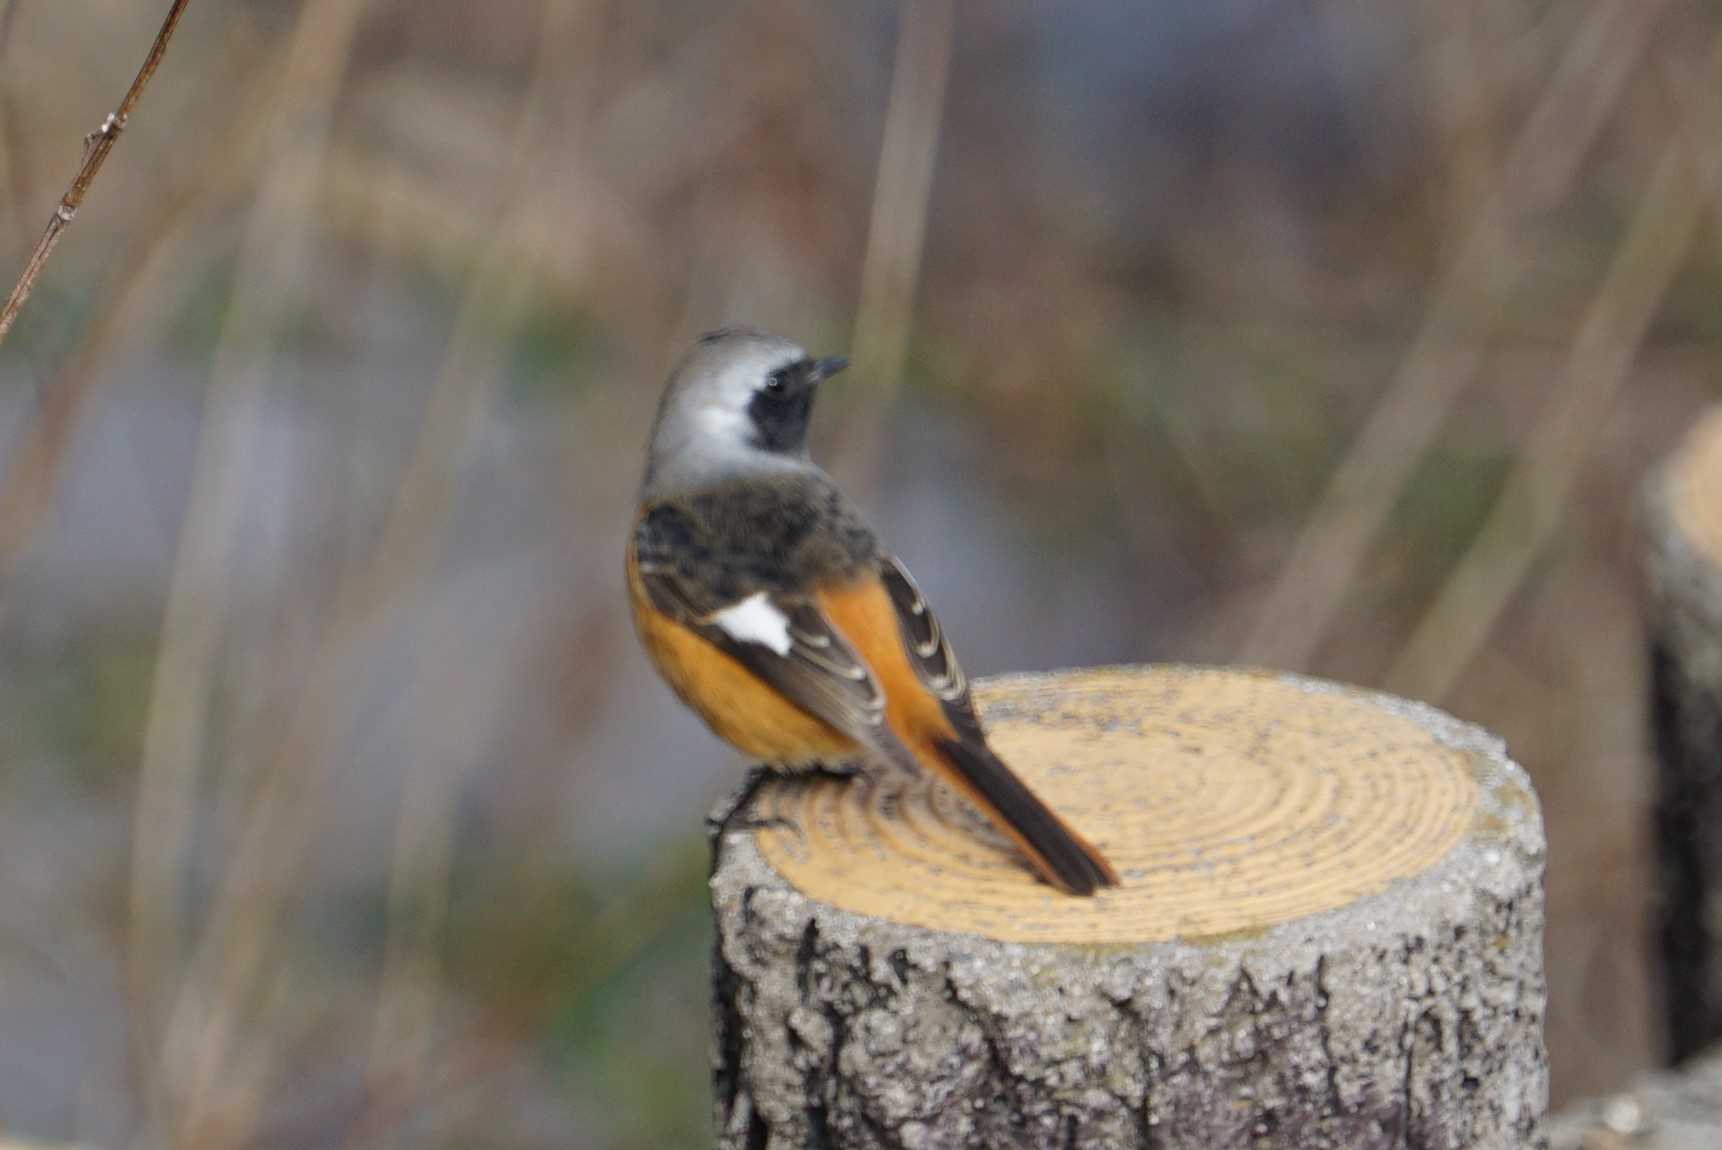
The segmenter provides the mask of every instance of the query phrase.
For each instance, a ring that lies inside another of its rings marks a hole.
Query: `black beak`
[[[849,366],[847,359],[840,357],[826,357],[814,362],[811,377],[813,382],[818,382],[840,373]]]

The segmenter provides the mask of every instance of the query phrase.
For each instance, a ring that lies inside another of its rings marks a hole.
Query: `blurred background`
[[[1552,844],[1547,942],[1556,1102],[1612,1088],[1656,1060],[1636,488],[1722,384],[1722,6],[1707,0],[1109,0],[809,4],[786,0],[245,0],[191,5],[164,64],[0,355],[0,1130],[86,1145],[650,1147],[709,1145],[704,814],[744,767],[669,698],[632,644],[619,577],[643,442],[663,375],[696,333],[729,321],[762,324],[856,365],[823,399],[815,446],[927,589],[974,674],[1153,659],[1292,667],[1429,699],[1504,735],[1541,789]],[[0,253],[18,270],[78,163],[80,138],[116,106],[168,7],[166,0],[0,0]]]

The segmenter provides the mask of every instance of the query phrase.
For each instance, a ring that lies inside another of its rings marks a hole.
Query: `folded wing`
[[[661,506],[642,518],[635,533],[635,563],[640,582],[655,608],[720,648],[799,707],[855,741],[890,754],[897,749],[885,725],[886,696],[862,658],[821,612],[810,596],[749,570],[746,564],[723,565],[701,542],[698,524],[675,507]]]
[[[881,561],[880,577],[896,611],[903,644],[921,683],[940,700],[951,734],[927,739],[934,766],[944,778],[1021,847],[1042,877],[1074,894],[1087,895],[1118,883],[1118,875],[1101,853],[1061,819],[990,749],[970,696],[967,680],[945,635],[903,564],[890,556]]]

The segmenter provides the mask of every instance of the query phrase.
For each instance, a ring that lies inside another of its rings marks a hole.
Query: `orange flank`
[[[886,725],[922,759],[921,744],[936,739],[953,739],[957,736],[938,699],[925,687],[915,671],[904,648],[896,609],[883,585],[876,577],[818,591],[814,600],[830,623],[854,648],[871,671],[886,699]]]
[[[654,609],[647,599],[630,549],[628,561],[629,590],[637,630],[648,653],[673,691],[705,720],[715,733],[748,755],[772,765],[799,765],[821,760],[837,762],[855,758],[859,751],[855,742],[797,706],[718,647]]]
[[[1046,844],[1035,842],[1012,815],[986,794],[943,746],[962,741],[939,700],[920,680],[904,648],[896,610],[882,583],[873,579],[819,592],[817,600],[821,609],[839,633],[849,640],[871,669],[886,698],[887,724],[925,770],[960,794],[1015,843],[1042,877],[1052,885],[1068,889],[1072,885],[1047,858]],[[1105,885],[1118,885],[1118,875],[1095,847],[1030,795],[1029,800],[1039,808],[1039,815],[1087,856]],[[1003,771],[1009,769],[985,751],[988,759]]]

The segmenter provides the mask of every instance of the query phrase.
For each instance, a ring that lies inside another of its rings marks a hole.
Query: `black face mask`
[[[804,358],[773,371],[749,402],[748,413],[754,425],[754,445],[764,450],[785,454],[799,452],[805,444],[815,393],[820,382],[847,366],[846,361],[837,358],[814,360]]]

